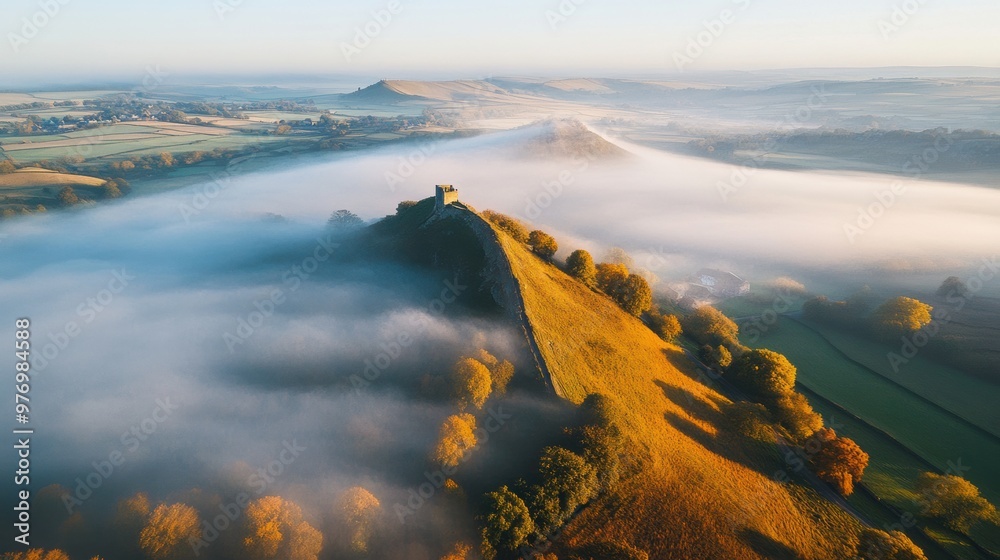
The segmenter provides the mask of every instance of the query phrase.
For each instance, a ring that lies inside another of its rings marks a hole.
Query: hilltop
[[[772,476],[785,468],[776,448],[732,433],[724,419],[730,400],[698,380],[696,368],[679,347],[662,341],[639,320],[623,312],[617,305],[533,254],[529,249],[464,205],[454,205],[435,215],[431,198],[406,208],[372,228],[392,245],[407,240],[392,250],[426,262],[437,262],[446,255],[455,263],[468,259],[479,272],[465,271],[480,280],[480,295],[489,295],[523,331],[547,392],[578,405],[591,392],[609,396],[624,418],[630,473],[615,491],[606,493],[581,510],[554,540],[558,556],[599,541],[627,542],[649,552],[651,558],[723,558],[746,559],[787,557],[843,559],[851,555],[860,523],[795,479],[782,485]],[[448,239],[428,247],[428,237]]]

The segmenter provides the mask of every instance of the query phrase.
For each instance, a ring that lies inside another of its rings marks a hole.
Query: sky
[[[156,68],[172,74],[347,74],[398,78],[459,77],[522,74],[557,76],[831,67],[930,66],[1000,66],[1000,51],[994,34],[1000,6],[995,0],[842,0],[835,2],[804,2],[800,0],[718,0],[711,2],[644,0],[481,0],[473,3],[454,0],[366,0],[360,1],[280,0],[5,0],[1,23],[0,70],[14,81],[37,78],[55,82],[110,76],[129,79]]]

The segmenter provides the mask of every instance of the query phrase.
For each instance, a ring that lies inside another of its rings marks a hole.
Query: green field
[[[995,503],[1000,503],[1000,482],[995,475],[1000,469],[1000,442],[994,437],[973,428],[949,412],[898,386],[878,373],[852,361],[818,333],[792,319],[782,317],[776,326],[763,336],[756,346],[771,348],[786,355],[798,367],[798,381],[804,387],[835,403],[864,421],[849,423],[844,415],[815,399],[811,399],[818,410],[845,425],[840,431],[857,440],[872,456],[864,481],[877,496],[903,510],[912,510],[915,478],[920,472],[930,470],[930,465],[942,471],[947,471],[950,463],[958,462],[972,469],[962,474],[981,489],[983,496]],[[977,541],[994,549],[1000,549],[1000,528],[981,524],[972,532]],[[982,405],[987,399],[978,395],[967,402]],[[869,346],[859,346],[858,355],[875,350]],[[918,356],[911,364],[916,372]],[[922,364],[920,371],[934,366]],[[844,338],[838,338],[838,343],[846,343]]]

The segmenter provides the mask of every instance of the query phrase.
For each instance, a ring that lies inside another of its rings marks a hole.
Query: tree
[[[350,547],[354,552],[363,553],[368,551],[368,544],[373,532],[374,526],[381,513],[381,505],[379,500],[365,488],[357,486],[348,488],[340,498],[338,509],[344,520],[350,533]]]
[[[103,198],[108,199],[114,199],[122,197],[122,193],[118,187],[118,184],[112,180],[108,180],[102,187],[102,194]]]
[[[725,412],[727,421],[730,427],[742,436],[761,441],[775,442],[775,432],[770,422],[771,416],[767,408],[760,404],[746,401],[736,401],[726,408]]]
[[[432,453],[432,460],[446,467],[456,467],[476,445],[477,441],[475,433],[476,425],[475,417],[467,413],[449,416],[441,426],[437,443]]]
[[[161,152],[159,155],[159,163],[158,161],[160,167],[171,167],[175,165],[175,160],[172,154],[167,152]]]
[[[455,544],[452,548],[446,555],[441,557],[440,560],[466,560],[472,551],[472,547],[465,543],[460,542]]]
[[[73,188],[68,185],[59,191],[58,198],[62,205],[68,207],[79,203],[80,201]]]
[[[922,550],[918,547],[903,533],[899,531],[886,532],[881,530],[870,528],[863,528],[859,537],[859,541],[856,551],[856,555],[859,560],[928,560]]]
[[[154,560],[173,560],[181,558],[188,558],[193,554],[189,540],[201,538],[198,513],[194,508],[185,504],[178,503],[170,505],[161,504],[154,509],[150,516],[147,524],[140,533],[139,538],[140,547],[145,555]]]
[[[551,260],[558,250],[558,244],[554,238],[541,230],[535,230],[530,232],[528,242],[534,252],[546,260]]]
[[[721,370],[732,364],[732,356],[730,352],[725,346],[719,345],[718,346],[704,345],[699,352],[699,359],[712,369]]]
[[[696,341],[701,344],[718,345],[725,345],[730,348],[739,345],[737,338],[739,327],[725,315],[711,306],[702,306],[686,317],[682,322],[683,330]]]
[[[70,558],[66,553],[59,549],[49,550],[38,548],[34,548],[24,551],[14,552],[10,552],[0,555],[0,560],[70,560]]]
[[[596,267],[590,253],[583,249],[577,250],[570,254],[566,261],[567,271],[570,275],[576,278],[589,287],[593,288],[597,286],[596,279]]]
[[[774,403],[771,409],[775,421],[788,431],[789,435],[796,441],[804,440],[823,427],[822,417],[814,411],[806,397],[799,393],[794,392],[779,397]]]
[[[931,322],[932,318],[931,312],[933,308],[915,299],[906,297],[897,297],[882,304],[874,313],[872,319],[877,331],[887,336],[905,335],[912,334]]]
[[[613,290],[611,295],[623,310],[632,315],[637,317],[652,307],[653,303],[652,298],[652,291],[646,280],[637,274],[629,274],[625,280]]]
[[[251,502],[245,512],[243,546],[248,557],[255,560],[316,560],[322,547],[323,538],[321,533],[304,520],[301,509],[297,504],[277,496],[265,496]]]
[[[419,203],[416,201],[409,200],[407,201],[402,201],[397,204],[396,214],[399,214],[408,209],[416,206]]]
[[[618,264],[622,265],[631,270],[634,268],[634,261],[630,254],[622,248],[618,247],[612,247],[606,253],[603,261],[607,263]]]
[[[456,403],[461,411],[471,406],[480,410],[489,397],[492,390],[492,382],[490,370],[479,361],[472,358],[464,358],[455,364],[453,375],[453,386]]]
[[[967,535],[974,523],[996,519],[996,508],[982,497],[978,488],[964,478],[953,475],[941,475],[925,471],[918,479],[917,489],[923,509],[923,516],[942,520],[947,527]]]
[[[674,341],[682,332],[681,324],[677,316],[671,314],[663,315],[659,310],[654,307],[648,311],[649,322],[651,330],[664,340],[670,342]]]
[[[818,452],[813,455],[812,460],[814,471],[819,478],[830,484],[842,495],[849,496],[853,491],[854,485],[861,480],[864,471],[869,461],[869,456],[851,438],[841,437],[836,437],[822,443]]]
[[[620,478],[620,470],[621,456],[624,451],[624,442],[620,431],[617,426],[603,427],[595,425],[586,425],[579,429],[579,436],[583,459],[595,469],[600,487],[606,489],[611,489],[616,486]]]
[[[136,539],[144,527],[147,523],[151,509],[151,505],[146,494],[140,492],[129,498],[121,500],[118,504],[114,522],[115,529],[121,534],[126,536],[129,540]]]
[[[8,174],[13,173],[17,170],[15,166],[10,160],[2,160],[0,163],[0,174]]]
[[[488,210],[481,213],[483,217],[517,241],[526,244],[529,240],[529,236],[527,228],[519,221],[509,216],[493,211]]]
[[[784,355],[767,349],[753,349],[741,355],[733,361],[726,374],[734,383],[758,396],[771,400],[776,400],[780,397],[793,392],[797,372],[795,366],[790,363]]]
[[[602,263],[597,265],[596,270],[596,281],[598,289],[610,295],[628,278],[629,274],[628,268],[620,264]]]
[[[547,447],[543,451],[539,464],[538,472],[542,482],[532,488],[531,509],[537,535],[545,535],[562,525],[577,509],[595,496],[599,489],[596,469],[578,455],[564,448],[558,447]]]
[[[333,212],[327,222],[327,227],[337,231],[347,231],[357,229],[364,225],[364,221],[360,217],[346,209],[343,209]]]
[[[501,397],[506,395],[507,387],[514,375],[515,371],[514,365],[507,360],[503,360],[494,366],[491,370],[491,376],[493,393]]]
[[[528,508],[523,500],[506,486],[503,486],[496,491],[486,494],[486,513],[481,519],[482,525],[482,554],[488,560],[494,559],[498,552],[512,553],[525,543],[535,528]]]
[[[586,425],[595,425],[601,427],[617,427],[620,429],[622,425],[622,419],[618,409],[610,398],[603,394],[599,393],[592,393],[587,395],[579,407],[580,423]]]
[[[937,295],[941,297],[965,297],[968,292],[968,289],[965,283],[959,278],[955,276],[950,276],[943,282],[936,292]]]

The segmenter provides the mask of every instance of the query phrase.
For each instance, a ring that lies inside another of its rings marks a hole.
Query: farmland
[[[889,377],[890,368],[881,365],[888,350],[848,335],[826,332],[820,333],[793,319],[783,317],[754,345],[770,348],[786,355],[798,367],[798,382],[819,412],[843,425],[838,431],[856,440],[872,457],[863,482],[879,498],[903,511],[915,511],[915,477],[921,472],[931,470],[955,472],[955,466],[970,469],[960,473],[980,488],[984,497],[996,504],[1000,500],[1000,488],[994,474],[1000,470],[1000,440],[984,428],[996,428],[992,403],[996,402],[997,388],[960,372],[922,361],[920,356],[911,361],[905,373]],[[1000,530],[996,527],[981,524],[971,532],[977,542],[994,550],[1000,547]],[[951,540],[954,536],[946,538],[939,527],[938,540]],[[960,405],[956,391],[961,391],[964,405]],[[969,546],[952,545],[964,551]]]

